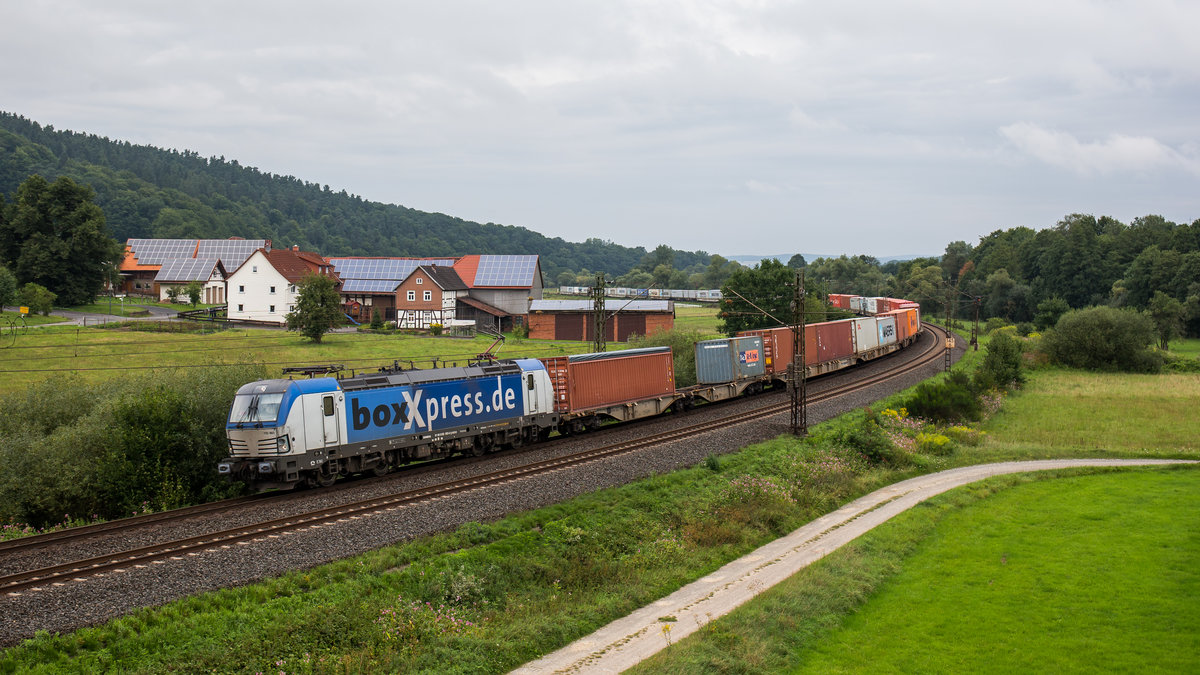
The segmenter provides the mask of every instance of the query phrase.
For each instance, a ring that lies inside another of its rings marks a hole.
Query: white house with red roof
[[[249,256],[226,280],[227,318],[282,324],[286,322],[286,315],[294,310],[300,281],[309,274],[328,275],[338,281],[333,265],[319,254],[301,251],[296,247],[289,249],[259,249]]]

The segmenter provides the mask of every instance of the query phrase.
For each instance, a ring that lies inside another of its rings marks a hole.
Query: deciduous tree
[[[298,331],[315,342],[320,343],[325,333],[341,324],[342,311],[340,305],[340,297],[333,279],[325,275],[309,274],[298,283],[299,291],[294,311],[286,315],[287,330]]]
[[[91,188],[61,176],[51,184],[39,175],[29,177],[18,189],[15,202],[7,207],[5,217],[0,220],[0,263],[10,266],[20,283],[35,283],[53,292],[63,305],[83,304],[93,300],[102,288],[110,265],[114,264],[120,253],[120,246],[109,236],[103,212],[92,202],[94,194]]]

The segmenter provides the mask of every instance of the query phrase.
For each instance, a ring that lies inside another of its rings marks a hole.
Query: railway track
[[[11,596],[134,568],[140,568],[213,550],[224,549],[261,539],[359,518],[469,491],[477,490],[605,459],[663,443],[681,440],[717,429],[775,416],[789,409],[790,401],[709,420],[627,442],[617,443],[455,481],[380,497],[366,499],[226,530],[142,547],[135,549],[0,576],[0,592]],[[944,329],[925,324],[936,338],[928,348],[897,368],[863,378],[808,397],[808,403],[816,403],[845,395],[915,371],[943,358]],[[92,536],[105,532],[119,531],[123,527],[138,527],[168,519],[166,511],[157,521],[145,517],[102,524],[110,527],[90,526],[75,537]],[[249,498],[194,507],[179,517],[187,517],[240,504]],[[38,542],[39,547],[56,544],[70,539],[65,536]],[[0,547],[0,552],[18,547]]]

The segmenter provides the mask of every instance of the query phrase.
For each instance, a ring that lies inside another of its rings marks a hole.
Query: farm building
[[[173,288],[179,302],[189,301],[184,289],[193,282],[198,282],[203,286],[199,302],[206,304],[221,304],[225,302],[227,273],[220,259],[214,258],[182,258],[166,260],[153,280],[153,288],[160,301],[169,301]]]
[[[507,331],[528,313],[530,299],[541,299],[543,288],[538,255],[469,255],[456,258],[334,258],[330,259],[343,283],[341,290],[346,313],[360,323],[369,322],[375,309],[380,311],[381,319],[408,328],[427,328],[433,323],[449,326],[465,322]]]
[[[586,341],[594,339],[594,305],[592,300],[536,300],[531,303],[530,313],[528,317],[529,337],[535,339],[580,340]],[[670,300],[617,300],[607,299],[605,303],[605,339],[609,341],[626,342],[631,335],[648,335],[661,330],[672,330],[674,323],[674,303]]]
[[[227,316],[232,319],[284,324],[287,313],[293,312],[298,292],[298,284],[308,274],[318,274],[336,277],[332,265],[319,254],[301,251],[295,247],[291,249],[257,250],[227,278]]]
[[[260,249],[271,250],[271,241],[262,239],[254,240],[232,238],[217,240],[193,239],[128,239],[124,254],[118,268],[121,280],[117,290],[128,295],[137,295],[165,299],[164,282],[168,286],[181,279],[158,279],[164,267],[187,264],[173,261],[196,260],[219,260],[226,273],[237,269],[251,254]],[[180,272],[169,272],[166,276],[178,276]],[[215,299],[211,304],[204,300],[209,305],[224,301]],[[214,290],[209,295],[216,293],[214,282]]]

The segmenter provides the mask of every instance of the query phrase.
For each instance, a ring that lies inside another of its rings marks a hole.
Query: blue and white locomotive
[[[218,471],[257,490],[294,487],[301,484],[328,486],[340,476],[367,471],[381,475],[400,463],[465,454],[482,454],[498,447],[512,447],[548,436],[558,426],[559,416],[554,411],[554,392],[545,365],[537,359],[518,359],[476,365],[425,370],[384,370],[343,379],[323,378],[304,380],[271,379],[249,383],[238,389],[227,424],[230,457],[218,464]]]

